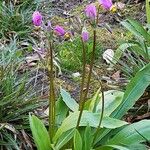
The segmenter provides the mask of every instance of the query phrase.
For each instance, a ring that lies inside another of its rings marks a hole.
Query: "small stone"
[[[112,61],[114,56],[114,51],[111,49],[107,49],[103,54],[103,59],[107,62],[105,63],[111,64]]]
[[[80,77],[82,75],[78,72],[74,73],[71,75],[75,78]]]

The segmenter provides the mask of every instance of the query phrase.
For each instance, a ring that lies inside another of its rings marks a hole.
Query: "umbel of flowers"
[[[98,9],[94,4],[90,4],[86,6],[85,11],[86,23],[80,28],[78,33],[81,38],[82,46],[83,67],[81,85],[80,95],[79,104],[79,111],[80,111],[78,119],[76,126],[76,128],[79,128],[82,115],[85,102],[86,99],[88,94],[91,76],[94,63],[95,56],[96,40],[96,33],[99,16],[99,10],[102,6],[106,10],[114,12],[116,9],[111,0],[98,0],[99,4]],[[66,32],[64,28],[62,26],[58,25],[57,24],[54,28],[49,20],[47,23],[47,27],[40,12],[39,11],[35,11],[32,16],[32,21],[34,25],[40,27],[44,30],[45,34],[48,38],[48,42],[47,55],[50,61],[48,68],[48,74],[50,87],[49,98],[49,133],[51,138],[53,138],[55,130],[55,106],[56,102],[55,95],[54,81],[53,74],[53,40],[55,37],[54,35],[59,36],[57,37],[65,38],[65,36],[70,37],[70,32]],[[89,72],[88,75],[86,83],[85,81],[85,76],[86,56],[86,45],[90,37],[89,31],[88,33],[86,26],[88,22],[91,26],[93,30],[93,35],[91,35],[92,38],[93,36],[93,44],[91,56]],[[99,127],[100,127],[102,119],[103,116],[101,114],[101,118],[99,123]],[[85,87],[85,91],[83,90]]]

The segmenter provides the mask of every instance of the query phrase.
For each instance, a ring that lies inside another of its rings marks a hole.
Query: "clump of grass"
[[[0,38],[5,37],[9,38],[15,35],[16,35],[20,38],[23,38],[28,37],[28,36],[31,31],[31,20],[32,8],[32,4],[30,8],[26,8],[26,3],[23,3],[19,5],[14,5],[14,4],[10,2],[11,3],[1,3],[0,8],[0,27],[1,29],[0,34]]]
[[[26,74],[21,74],[19,71],[22,63],[24,59],[23,53],[21,53],[22,49],[18,49],[17,42],[18,41],[14,40],[8,45],[4,45],[0,50],[0,131],[1,129],[0,136],[0,144],[1,148],[12,149],[19,149],[21,142],[21,140],[18,133],[20,128],[22,129],[29,128],[29,125],[27,120],[29,112],[33,111],[35,109],[40,106],[42,106],[46,103],[43,101],[39,101],[39,99],[34,92],[29,76],[29,72],[24,73]],[[16,140],[15,138],[14,134],[15,136],[16,134]]]

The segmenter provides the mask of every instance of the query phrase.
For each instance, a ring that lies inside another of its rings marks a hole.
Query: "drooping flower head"
[[[97,15],[97,11],[96,8],[94,4],[90,4],[86,6],[85,12],[86,16],[92,20],[96,20],[95,19]]]
[[[114,12],[116,11],[116,7],[113,5],[112,0],[99,0],[99,4],[102,5],[103,8],[107,10],[111,10],[109,11]]]
[[[89,39],[89,32],[85,29],[87,28],[83,27],[82,34],[81,34],[83,42],[87,42]]]
[[[113,5],[112,0],[99,0],[100,5],[102,5],[102,7],[108,10],[110,10]]]
[[[64,28],[58,25],[56,25],[54,29],[55,33],[60,36],[64,36],[66,32],[65,32]]]
[[[32,16],[32,21],[35,26],[41,26],[42,24],[42,16],[40,12],[39,11],[35,11]]]

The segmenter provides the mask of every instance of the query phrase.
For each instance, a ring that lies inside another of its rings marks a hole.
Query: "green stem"
[[[91,76],[94,63],[95,56],[96,42],[96,30],[94,27],[93,36],[94,34],[93,41],[93,49],[91,59],[90,68],[88,77],[87,82],[87,84],[84,96],[82,102],[81,108],[80,109],[79,118],[78,119],[76,128],[80,127],[79,126],[82,115],[85,102],[85,100],[86,100],[89,88]]]
[[[101,112],[99,124],[96,131],[94,137],[93,142],[94,144],[95,139],[96,139],[99,132],[100,126],[101,126],[104,114],[104,94],[103,87],[101,81],[99,81],[100,83],[102,96],[102,106],[101,110],[102,108]]]
[[[79,106],[79,110],[81,110],[82,107],[81,107],[83,103],[83,98],[84,88],[85,76],[86,68],[85,70],[86,64],[86,54],[84,41],[82,40],[82,36],[81,38],[83,50],[82,55],[83,53],[83,65],[82,78],[81,84],[80,95],[80,99],[79,104],[80,102]]]
[[[150,24],[150,4],[149,0],[146,0],[146,11],[147,23]]]
[[[50,88],[49,103],[49,134],[52,140],[53,134],[54,136],[55,124],[55,96],[54,85],[53,70],[53,53],[52,44],[53,43],[49,42],[49,52],[48,50],[49,54],[50,62],[49,67],[51,68],[48,68],[49,72],[49,79],[50,83],[49,84]]]

